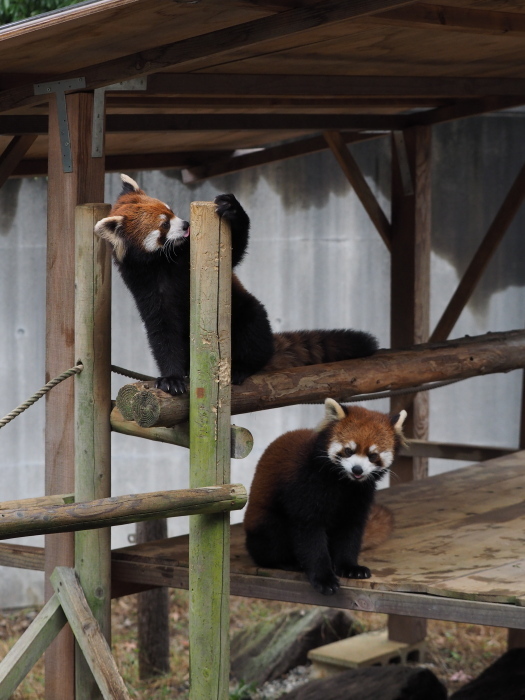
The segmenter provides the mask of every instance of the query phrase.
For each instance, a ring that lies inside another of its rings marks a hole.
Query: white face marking
[[[371,453],[375,453],[379,450],[378,449],[377,445],[374,444],[370,446],[368,452]]]
[[[352,440],[348,443],[348,447],[355,451],[357,447],[356,443]]]
[[[187,235],[187,229],[182,228],[185,222],[175,215],[171,220],[170,228],[167,234],[167,239],[171,241],[177,241],[177,243],[181,243]]]
[[[393,455],[392,451],[386,451],[379,453],[383,466],[386,468],[390,467],[393,461]]]
[[[345,445],[337,441],[330,443],[328,450],[328,455],[331,461],[344,469],[345,471],[352,480],[365,480],[373,473],[378,471],[378,465],[372,463],[366,455],[354,454],[346,457],[341,454],[345,448],[349,448],[355,452],[357,445],[355,441],[351,440]],[[389,467],[393,460],[393,453],[389,451],[379,453],[383,464],[379,469]],[[369,454],[377,453],[378,448],[377,445],[373,445],[368,450]],[[354,467],[359,467],[362,471],[357,470],[357,474],[353,470]]]
[[[332,442],[328,450],[328,455],[331,460],[332,461],[337,462],[337,454],[342,450],[343,446],[341,443],[337,442]]]
[[[161,234],[159,230],[153,230],[148,234],[144,240],[143,245],[145,249],[149,252],[155,252],[159,247],[158,240]]]

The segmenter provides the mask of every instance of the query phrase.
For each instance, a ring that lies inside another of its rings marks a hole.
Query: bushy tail
[[[264,368],[266,370],[278,370],[309,365],[352,359],[372,355],[378,348],[378,343],[375,337],[366,332],[348,329],[295,331],[274,334],[274,355]]]
[[[378,546],[389,538],[394,528],[394,517],[391,510],[384,506],[374,503],[371,509],[364,532],[361,550],[371,549]]]

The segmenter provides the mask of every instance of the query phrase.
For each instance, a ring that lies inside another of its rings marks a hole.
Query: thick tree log
[[[232,386],[232,415],[303,403],[322,402],[328,396],[344,402],[355,395],[416,386],[423,383],[451,379],[462,379],[485,374],[511,371],[525,366],[525,331],[520,330],[465,338],[439,343],[419,345],[405,350],[384,350],[368,358],[296,368],[275,372],[262,372],[251,377],[241,386]],[[135,420],[142,427],[164,426],[169,427],[188,420],[189,396],[173,397],[144,382],[135,384],[139,390],[134,395],[132,403]]]
[[[106,527],[158,518],[206,513],[207,514],[242,509],[247,501],[246,489],[240,484],[228,485],[118,496],[81,503],[42,507],[36,506],[0,512],[0,539],[19,536],[75,531]]]

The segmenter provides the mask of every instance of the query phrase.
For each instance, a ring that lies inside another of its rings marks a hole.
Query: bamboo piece
[[[53,532],[69,532],[101,528],[163,517],[174,517],[199,513],[215,513],[243,508],[247,499],[246,489],[241,485],[223,485],[210,487],[126,495],[94,500],[89,502],[52,506],[22,510],[3,511],[0,518],[0,539]]]
[[[489,229],[462,278],[455,292],[431,335],[431,341],[440,341],[445,340],[453,329],[461,313],[468,302],[475,288],[493,255],[519,210],[525,197],[525,164],[515,179],[503,203],[497,213]]]
[[[213,203],[197,202],[191,204],[190,348],[190,486],[194,488],[228,482],[230,478],[231,353],[230,348],[231,306],[231,232],[229,226],[215,214]],[[190,700],[226,700],[229,696],[229,593],[230,583],[229,514],[213,516],[201,515],[190,519]]]
[[[0,662],[0,698],[10,698],[18,686],[67,622],[66,617],[61,607],[57,596],[53,595],[44,606],[28,628]]]
[[[309,402],[323,402],[327,395],[341,401],[359,394],[411,387],[419,384],[447,379],[464,379],[475,376],[508,371],[525,366],[525,330],[503,332],[433,344],[424,344],[400,351],[382,351],[369,358],[295,368],[276,372],[262,372],[252,376],[240,386],[232,386],[232,413],[237,414]],[[134,404],[147,402],[151,409],[147,416],[135,414],[135,419],[142,427],[171,426],[188,420],[189,396],[173,397],[159,390],[153,389],[136,393]]]
[[[143,428],[132,420],[123,420],[118,408],[114,408],[110,416],[111,429],[115,432],[184,447],[189,447],[189,423],[182,423],[170,428],[161,427],[157,428]],[[231,424],[231,457],[235,459],[243,459],[249,455],[253,447],[253,437],[247,429]],[[127,387],[135,387],[135,385],[126,385],[123,389]]]
[[[106,204],[86,204],[77,206],[75,218],[75,354],[85,368],[76,378],[75,393],[75,500],[79,503],[111,496],[111,429],[107,418],[111,404],[111,254],[107,245],[93,233],[95,223],[108,215],[111,207]],[[111,598],[111,536],[109,528],[78,532],[75,537],[75,568],[90,608],[108,642],[111,642],[110,602]],[[96,683],[83,656],[77,653],[75,659],[76,700],[93,700],[100,697]]]
[[[107,641],[89,606],[79,581],[73,569],[66,567],[57,567],[51,577],[51,582],[84,657],[91,671],[104,700],[131,700],[119,672]]]
[[[64,173],[59,133],[63,125],[57,111],[56,100],[52,96],[49,102],[49,168],[47,220],[48,224],[46,296],[46,377],[51,379],[75,364],[74,333],[74,305],[75,273],[73,240],[75,224],[75,205],[87,202],[102,202],[104,195],[104,158],[91,158],[91,144],[93,93],[66,94],[66,101],[74,172]],[[46,395],[46,464],[45,493],[49,495],[73,492],[74,487],[74,381],[70,380],[59,385]],[[46,700],[74,700],[74,640],[70,630],[66,626],[45,655],[46,694]],[[46,536],[45,548],[46,564],[46,599],[55,593],[48,578],[57,565],[74,566],[74,534]]]

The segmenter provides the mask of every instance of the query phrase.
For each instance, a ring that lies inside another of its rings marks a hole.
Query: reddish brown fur
[[[390,537],[394,528],[394,516],[391,510],[382,505],[373,503],[372,507],[365,527],[361,549],[366,550],[371,549],[380,545]]]
[[[331,433],[331,440],[344,443],[351,439],[357,443],[356,454],[365,454],[367,449],[374,443],[377,447],[377,452],[389,451],[394,452],[396,445],[395,434],[389,416],[380,412],[372,411],[359,406],[346,407],[347,417],[335,423]]]
[[[123,227],[127,238],[133,241],[136,245],[141,246],[143,241],[151,231],[158,229],[162,222],[161,215],[166,215],[169,221],[174,217],[174,212],[169,209],[164,203],[157,199],[150,197],[141,190],[138,192],[134,192],[121,195],[110,212],[110,216],[125,216]]]

